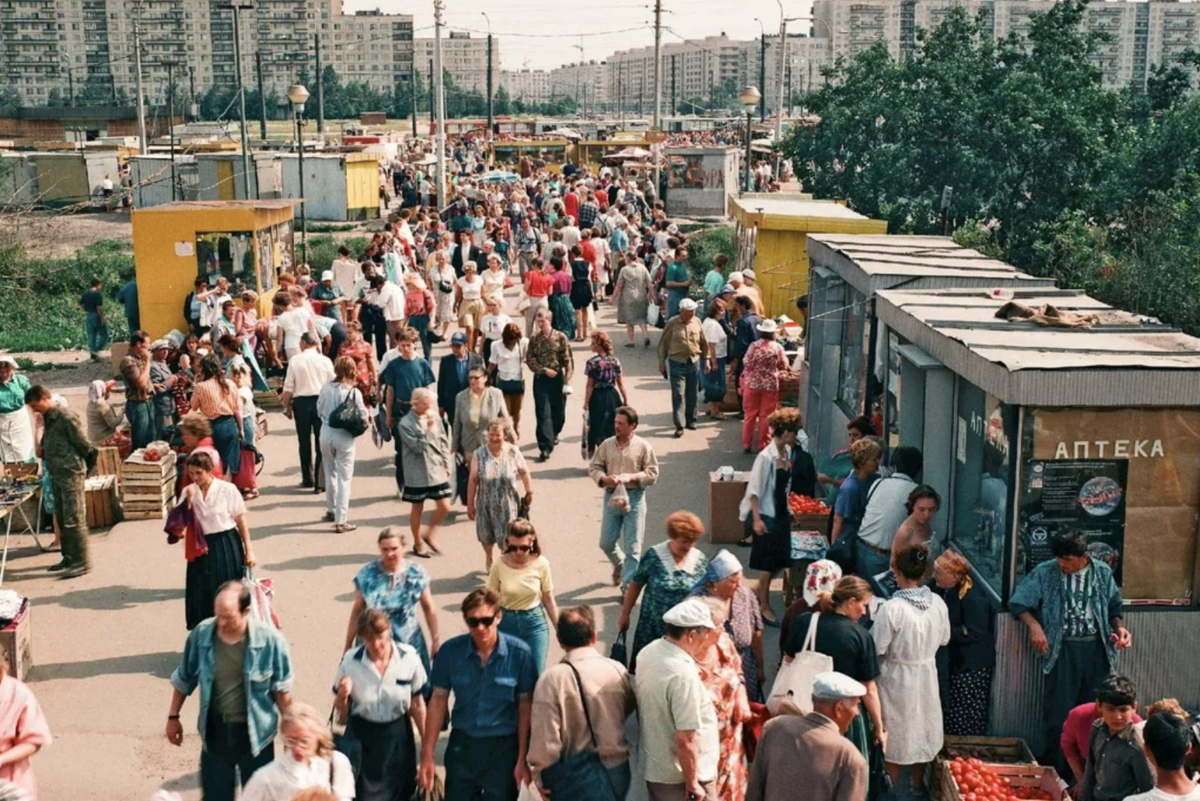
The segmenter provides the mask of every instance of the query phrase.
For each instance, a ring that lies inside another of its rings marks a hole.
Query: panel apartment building
[[[224,0],[0,0],[0,80],[15,89],[23,105],[44,105],[54,92],[65,101],[86,90],[91,96],[135,96],[135,27],[141,31],[143,83],[148,104],[166,103],[169,65],[173,65],[177,97],[204,93],[211,86],[235,86],[233,12],[218,7]],[[256,59],[261,56],[266,91],[282,98],[291,84],[305,72],[311,81],[316,69],[315,46],[320,37],[323,65],[332,65],[344,81],[366,82],[376,90],[390,92],[396,83],[411,80],[413,44],[411,15],[386,15],[376,11],[343,14],[342,0],[255,0],[253,8],[240,12],[241,80],[252,86],[256,80]]]
[[[448,73],[455,86],[463,89],[476,91],[482,95],[486,94],[487,57],[487,36],[472,37],[469,32],[453,31],[442,42],[442,69]],[[428,88],[432,69],[435,39],[431,38],[414,39],[414,67]],[[499,86],[501,78],[499,37],[493,37],[492,54],[493,76],[493,89]]]
[[[708,98],[715,88],[731,80],[738,87],[744,86],[748,78],[745,42],[730,39],[723,33],[702,40],[666,43],[662,45],[663,73],[663,110],[667,114],[674,99],[680,113],[692,113],[686,101],[698,98]],[[608,89],[612,107],[643,114],[652,113],[654,100],[654,51],[653,46],[616,52],[606,60]]]
[[[520,69],[522,70],[505,70],[500,73],[500,86],[504,87],[510,98],[531,103],[543,103],[549,101],[551,97],[552,71],[542,70]]]

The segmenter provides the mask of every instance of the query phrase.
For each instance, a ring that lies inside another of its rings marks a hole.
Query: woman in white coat
[[[935,658],[938,648],[947,644],[951,634],[947,606],[925,584],[931,565],[929,550],[924,544],[905,549],[896,556],[892,568],[899,589],[877,612],[872,630],[881,670],[877,683],[884,720],[889,723],[885,750],[886,767],[894,785],[898,782],[902,765],[912,766],[912,787],[922,792],[926,764],[934,759],[943,746],[943,721]]]

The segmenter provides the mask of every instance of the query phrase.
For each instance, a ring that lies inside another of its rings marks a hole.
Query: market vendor
[[[1088,555],[1086,537],[1078,532],[1064,532],[1051,538],[1050,548],[1054,558],[1037,565],[1020,583],[1010,600],[1010,612],[1029,628],[1029,644],[1042,655],[1042,669],[1044,673],[1044,717],[1047,735],[1047,753],[1054,765],[1061,730],[1070,710],[1095,698],[1100,682],[1116,669],[1118,651],[1132,646],[1132,636],[1121,619],[1122,598],[1109,565]]]
[[[26,377],[17,373],[18,366],[14,357],[7,355],[0,355],[0,462],[29,462],[34,460],[34,441],[32,421],[24,399],[25,393],[31,386]]]

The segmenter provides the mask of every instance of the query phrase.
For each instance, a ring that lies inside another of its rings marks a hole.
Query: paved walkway
[[[196,698],[184,706],[185,743],[180,749],[170,746],[162,735],[171,691],[167,680],[176,665],[186,636],[183,606],[185,564],[181,546],[168,546],[159,523],[136,520],[92,537],[93,573],[68,583],[52,579],[45,571],[58,555],[38,554],[28,536],[15,541],[9,564],[8,585],[32,598],[34,667],[28,679],[49,719],[56,741],[34,759],[44,800],[147,801],[159,786],[196,800],[199,745],[195,727]],[[261,575],[275,579],[278,611],[291,644],[297,678],[294,697],[325,710],[330,702],[329,688],[339,659],[352,596],[351,580],[357,569],[376,556],[375,537],[382,525],[407,524],[408,506],[398,502],[392,477],[392,446],[377,451],[367,437],[360,438],[351,515],[359,530],[338,536],[322,521],[324,497],[300,490],[294,431],[283,416],[273,412],[266,442],[263,496],[250,504],[250,524]],[[575,344],[576,371],[562,443],[547,463],[536,463],[531,392],[524,410],[522,448],[534,471],[535,499],[531,516],[543,538],[560,607],[586,603],[597,607],[602,641],[612,642],[619,609],[619,593],[610,583],[611,567],[597,546],[601,508],[600,492],[588,479],[580,451],[581,415],[587,345]],[[624,333],[609,306],[601,314],[602,326],[616,341],[632,402],[641,414],[640,434],[650,439],[658,453],[663,476],[649,494],[647,546],[661,541],[665,515],[683,507],[707,517],[707,471],[725,464],[748,470],[751,457],[741,454],[737,421],[705,422],[680,440],[673,439],[667,383],[658,374],[654,349],[624,349]],[[464,511],[459,506],[440,537],[446,555],[420,562],[430,571],[443,639],[465,631],[457,607],[463,595],[484,581],[483,555]],[[775,662],[777,630],[767,629],[768,664]],[[549,662],[562,655],[554,644]],[[440,344],[434,359],[448,351]]]

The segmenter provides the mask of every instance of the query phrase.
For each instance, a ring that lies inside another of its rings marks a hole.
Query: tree
[[[22,105],[20,95],[14,87],[10,86],[0,86],[0,108],[18,107]]]
[[[495,115],[508,115],[513,113],[512,104],[508,91],[505,86],[499,86],[493,97],[493,106]]]

